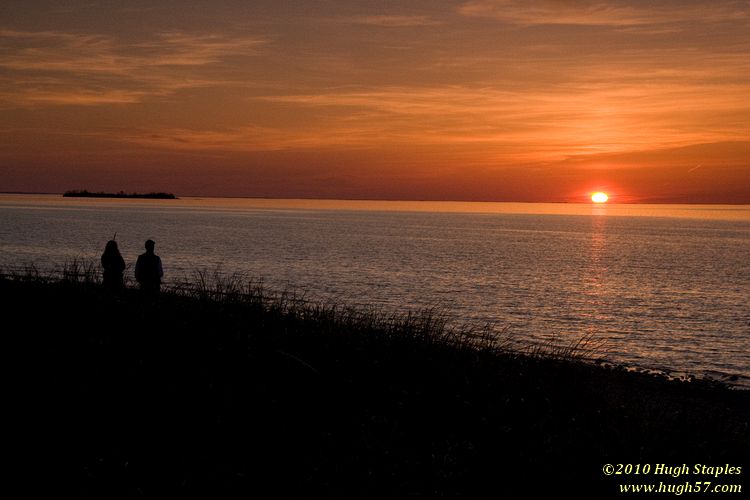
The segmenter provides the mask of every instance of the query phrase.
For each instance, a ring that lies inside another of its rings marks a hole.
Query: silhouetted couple
[[[149,239],[145,243],[146,252],[138,256],[135,268],[135,278],[144,292],[159,293],[163,269],[160,257],[154,254],[155,242]],[[103,283],[106,288],[113,290],[123,288],[123,273],[126,267],[115,240],[111,240],[105,245],[105,250],[101,258],[101,263],[104,270],[103,275]]]

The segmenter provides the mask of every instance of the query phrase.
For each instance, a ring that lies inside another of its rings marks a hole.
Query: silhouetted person
[[[116,290],[123,287],[123,272],[126,266],[124,260],[119,251],[118,246],[115,240],[109,240],[106,245],[104,252],[101,257],[101,263],[103,270],[103,284],[107,289]]]
[[[155,242],[149,239],[145,243],[146,252],[140,255],[137,260],[135,268],[135,277],[139,284],[142,290],[150,292],[159,292],[161,281],[163,274],[163,270],[161,260],[154,252]]]

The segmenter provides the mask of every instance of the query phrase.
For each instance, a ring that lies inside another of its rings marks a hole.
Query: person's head
[[[155,242],[152,240],[150,239],[145,242],[145,248],[148,252],[152,253],[154,252]]]
[[[117,243],[115,240],[109,240],[106,245],[105,248],[105,253],[119,253],[119,251]]]

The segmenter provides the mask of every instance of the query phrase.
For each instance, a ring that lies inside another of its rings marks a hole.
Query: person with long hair
[[[104,252],[101,257],[101,263],[103,270],[103,283],[106,289],[115,290],[123,288],[123,273],[126,266],[124,260],[119,251],[118,246],[115,240],[109,240],[106,245]]]

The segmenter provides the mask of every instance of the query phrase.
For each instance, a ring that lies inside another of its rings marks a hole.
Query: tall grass
[[[607,352],[607,345],[605,340],[597,338],[594,333],[588,333],[579,337],[568,340],[565,340],[554,337],[544,342],[528,342],[526,346],[522,348],[522,352],[532,358],[548,358],[578,360],[592,360],[601,358]]]
[[[447,310],[436,307],[404,312],[384,311],[375,307],[352,306],[342,302],[331,301],[324,303],[308,300],[302,292],[293,288],[277,291],[267,289],[262,279],[253,278],[241,273],[224,273],[218,268],[213,270],[201,269],[194,271],[190,277],[185,277],[163,285],[163,294],[223,307],[251,308],[264,315],[293,321],[320,332],[342,334],[350,336],[376,337],[381,340],[444,346],[459,350],[515,356],[577,360],[592,360],[604,351],[604,343],[590,333],[566,342],[556,338],[541,343],[518,338],[509,327],[491,323],[460,323]],[[100,265],[95,260],[75,257],[52,271],[42,272],[33,264],[0,275],[6,279],[32,282],[70,284],[82,286],[100,287],[102,282]],[[126,289],[133,289],[137,286],[126,274],[125,283]]]
[[[396,312],[386,312],[375,307],[353,306],[333,301],[323,303],[308,300],[304,294],[294,289],[275,291],[266,289],[262,280],[254,279],[239,273],[225,274],[218,271],[196,270],[191,279],[183,279],[167,289],[169,293],[206,302],[227,305],[251,306],[262,309],[266,315],[290,318],[307,325],[315,325],[316,330],[328,333],[337,332],[355,336],[375,336],[396,341],[449,346],[453,348],[483,352],[512,353],[518,343],[508,327],[500,328],[491,323],[480,325],[470,323],[458,324],[445,309],[434,307],[418,311]],[[573,347],[568,351],[577,353],[577,348]]]
[[[99,266],[92,260],[76,257],[65,262],[59,271],[62,282],[90,285],[97,285],[101,284],[101,274]]]
[[[51,283],[55,282],[64,283],[72,283],[90,285],[100,285],[102,280],[100,267],[98,263],[92,259],[77,256],[63,262],[63,264],[49,269],[40,269],[35,263],[30,263],[17,267],[0,269],[0,277],[7,280],[18,281],[46,283]]]

